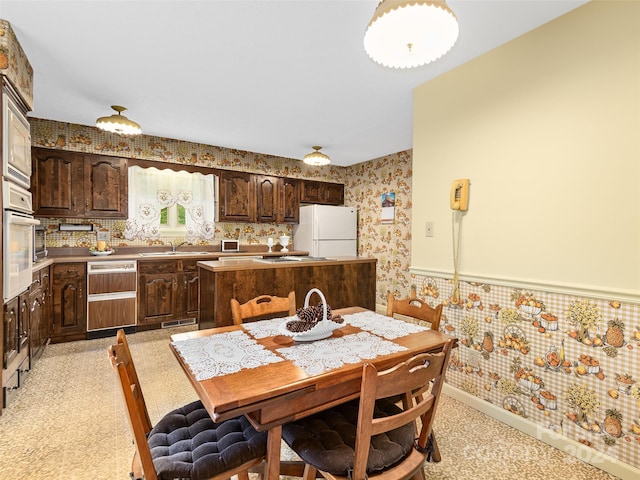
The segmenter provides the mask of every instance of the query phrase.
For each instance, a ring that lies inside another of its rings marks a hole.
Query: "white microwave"
[[[31,147],[30,126],[28,120],[10,96],[3,91],[2,100],[3,130],[3,175],[6,180],[9,180],[28,189],[30,188],[31,166]]]

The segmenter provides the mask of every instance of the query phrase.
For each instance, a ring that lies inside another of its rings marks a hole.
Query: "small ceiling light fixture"
[[[115,105],[110,107],[117,112],[117,113],[107,117],[99,117],[96,122],[96,127],[105,131],[115,133],[122,136],[135,136],[141,134],[142,130],[139,124],[129,119],[121,113],[127,109],[124,107]]]
[[[378,5],[364,35],[364,48],[371,59],[385,67],[396,68],[409,68],[421,66],[438,59],[450,50],[458,38],[459,29],[456,17],[444,0],[383,0]]]
[[[313,146],[314,151],[304,156],[303,162],[309,165],[316,166],[324,166],[330,164],[330,158],[325,154],[319,151],[323,147],[319,146]]]

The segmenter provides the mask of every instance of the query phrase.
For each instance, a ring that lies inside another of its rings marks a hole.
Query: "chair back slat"
[[[417,298],[416,294],[415,287],[412,287],[409,297],[402,299],[396,299],[391,292],[388,293],[387,312],[387,316],[394,317],[395,314],[407,316],[430,323],[433,330],[439,330],[443,306],[442,304],[432,307],[422,300]]]
[[[143,425],[144,429],[147,434],[152,428],[152,424],[148,414],[148,410],[146,404],[140,385],[140,383],[131,352],[124,330],[121,329],[117,331],[116,338],[117,344],[122,346],[122,347],[126,353],[127,362],[125,362],[125,367],[130,381],[138,387],[137,389],[139,398],[136,402],[140,405],[140,409],[143,414]]]
[[[295,292],[291,291],[287,297],[281,297],[266,295],[262,295],[252,299],[245,303],[241,304],[235,299],[231,299],[231,308],[233,321],[235,325],[239,325],[247,321],[254,319],[261,319],[278,314],[294,315],[296,310]]]
[[[149,446],[147,440],[147,436],[151,428],[148,414],[136,372],[130,356],[128,345],[124,343],[117,343],[107,349],[112,366],[117,373],[126,408],[136,450],[134,461],[140,464],[132,466],[134,471],[141,470],[145,480],[157,480],[157,475],[153,463]]]
[[[365,478],[367,461],[372,436],[395,429],[421,418],[422,425],[418,435],[418,447],[425,450],[432,427],[433,420],[441,391],[444,377],[453,342],[449,340],[439,354],[421,354],[386,371],[378,372],[372,364],[366,364],[363,368],[363,377],[360,395],[359,413],[357,427],[353,479]],[[379,418],[373,417],[376,400],[399,394],[404,395],[403,411],[397,414]],[[419,471],[427,453],[421,456],[411,455],[404,461],[412,463],[402,467],[409,471]],[[413,392],[427,388],[431,384],[430,392],[416,398]]]

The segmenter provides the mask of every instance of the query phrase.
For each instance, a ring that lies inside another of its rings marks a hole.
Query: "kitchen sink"
[[[154,257],[175,256],[198,256],[209,255],[214,252],[202,252],[180,251],[164,251],[162,252],[147,252],[139,253],[140,256],[147,257]]]

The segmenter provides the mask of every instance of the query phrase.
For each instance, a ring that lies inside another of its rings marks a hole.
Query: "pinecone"
[[[308,321],[304,321],[292,320],[286,323],[286,328],[291,332],[300,333],[312,329],[315,324]]]
[[[296,312],[297,320],[292,320],[286,323],[286,327],[290,332],[300,333],[311,329],[316,326],[319,322],[323,320],[324,310],[324,306],[322,302],[319,302],[317,306],[309,306],[305,308],[299,308]],[[339,324],[343,323],[344,319],[340,315],[332,316],[331,306],[327,305],[327,319]]]

